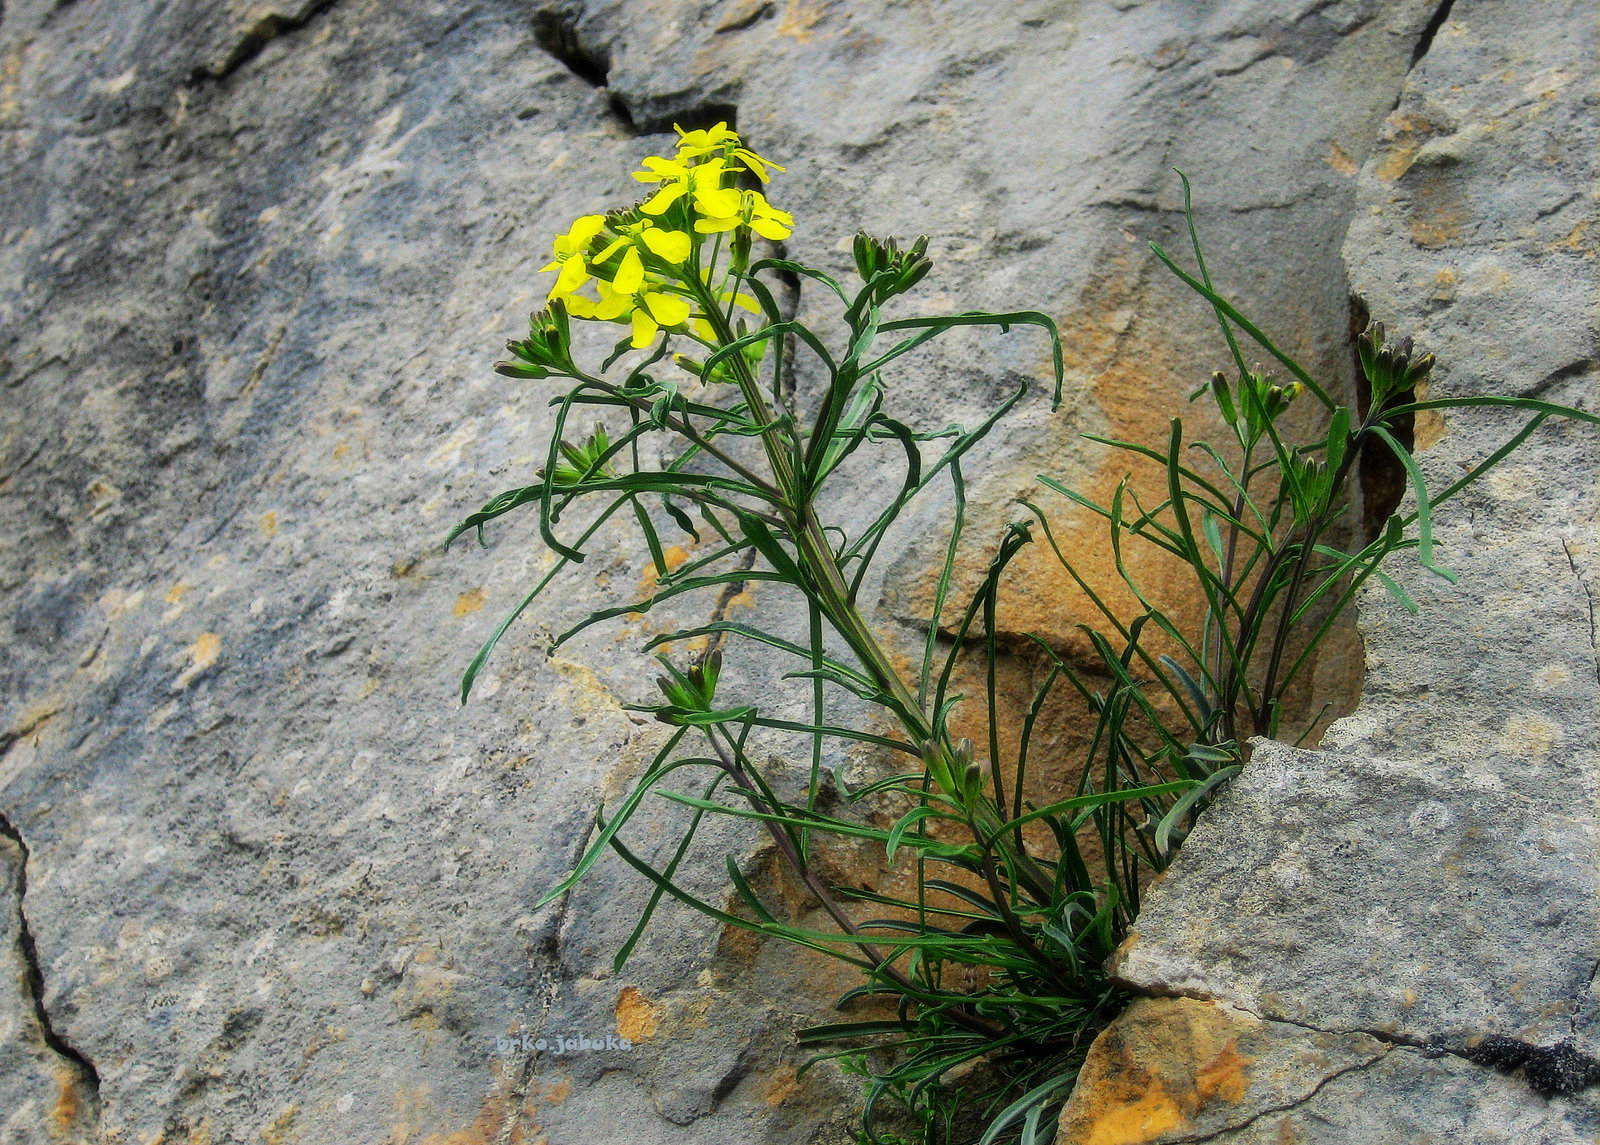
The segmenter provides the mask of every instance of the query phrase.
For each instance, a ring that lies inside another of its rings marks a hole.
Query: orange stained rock
[[[668,574],[674,572],[690,558],[690,552],[678,544],[665,547],[662,553]],[[654,560],[647,560],[641,580],[640,592],[642,596],[648,596],[654,593],[660,573]]]
[[[1166,1132],[1184,1127],[1189,1123],[1180,1107],[1163,1089],[1158,1077],[1135,1099],[1109,1107],[1095,1121],[1088,1135],[1079,1139],[1083,1145],[1142,1145],[1156,1140]]]
[[[656,1033],[659,1017],[659,1009],[652,1003],[635,986],[624,987],[618,996],[615,1007],[617,1034],[634,1042],[645,1041]]]
[[[1190,1129],[1199,1112],[1219,1102],[1236,1104],[1243,1100],[1250,1086],[1249,1068],[1253,1059],[1240,1052],[1239,1043],[1250,1024],[1214,1004],[1187,999],[1144,999],[1139,999],[1099,1036],[1090,1050],[1077,1086],[1061,1116],[1059,1145],[1150,1145]]]

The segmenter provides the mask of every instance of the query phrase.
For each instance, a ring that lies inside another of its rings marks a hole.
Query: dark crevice
[[[536,13],[533,18],[534,37],[539,46],[584,82],[595,88],[604,88],[607,84],[610,62],[608,53],[585,43],[578,32],[576,16],[568,12],[547,10]]]
[[[1590,357],[1575,360],[1549,373],[1523,396],[1536,398],[1541,397],[1562,383],[1572,379],[1582,377],[1595,370],[1600,363]]]
[[[190,86],[224,79],[257,56],[268,43],[280,37],[304,28],[318,15],[332,7],[338,0],[318,0],[306,7],[302,16],[295,18],[272,13],[261,17],[244,32],[227,56],[220,61],[207,64],[194,70],[189,79]]]
[[[720,123],[737,130],[737,107],[726,101],[708,100],[683,106],[657,106],[653,100],[647,109],[631,105],[619,94],[608,89],[612,62],[609,49],[589,41],[579,29],[577,14],[565,7],[538,11],[533,17],[533,32],[536,44],[580,80],[605,95],[608,110],[622,129],[631,136],[666,132],[677,126],[687,131],[708,128]]]
[[[797,390],[796,367],[796,339],[791,335],[786,335],[780,341],[781,357],[779,394],[784,404],[792,411]],[[781,268],[775,272],[783,291],[778,299],[779,312],[783,321],[794,321],[800,310],[802,283],[800,276],[792,270]],[[778,241],[774,248],[774,255],[777,259],[786,260],[790,257],[786,244]]]
[[[47,1047],[63,1060],[74,1075],[83,1110],[91,1123],[98,1123],[100,1112],[100,1076],[89,1058],[73,1046],[55,1029],[44,1003],[44,980],[36,945],[24,908],[27,891],[29,850],[20,833],[5,814],[0,812],[0,836],[14,844],[19,853],[14,889],[17,901],[18,950],[23,962],[23,984],[29,995],[32,1009],[41,1037]]]
[[[642,134],[664,133],[678,126],[686,131],[707,129],[720,123],[737,131],[737,107],[731,103],[715,101],[705,102],[644,115],[635,111],[633,117],[637,122],[637,130]]]
[[[1430,50],[1436,34],[1448,18],[1455,0],[1441,0],[1421,34],[1412,52],[1411,65],[1414,68]]]

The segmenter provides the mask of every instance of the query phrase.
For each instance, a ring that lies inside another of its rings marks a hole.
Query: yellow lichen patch
[[[270,511],[261,515],[259,522],[260,533],[267,538],[276,537],[278,530],[278,520],[276,512]]]
[[[573,1088],[571,1079],[569,1077],[543,1086],[539,1096],[544,1103],[553,1106],[560,1105],[570,1097]]]
[[[479,1111],[471,1125],[461,1129],[431,1133],[421,1139],[420,1145],[493,1145],[502,1140],[510,1127],[524,1119],[515,1115],[506,1090],[507,1082],[503,1080],[484,1098]]]
[[[214,632],[206,632],[201,634],[189,650],[190,664],[173,684],[180,689],[187,687],[195,677],[213,665],[221,651],[221,636]]]
[[[192,586],[185,582],[180,581],[173,586],[165,595],[166,602],[170,604],[175,604],[179,603],[184,595],[190,590]]]
[[[459,593],[454,605],[453,612],[456,617],[461,617],[477,611],[483,607],[486,597],[484,590],[479,587]]]
[[[809,42],[812,38],[814,30],[823,19],[824,11],[820,6],[807,0],[788,0],[777,28],[778,34],[791,37],[802,43]]]
[[[1141,1145],[1155,1140],[1165,1133],[1189,1124],[1178,1105],[1165,1093],[1159,1079],[1155,1079],[1147,1090],[1132,1101],[1109,1108],[1094,1124],[1088,1135],[1078,1139],[1085,1145]]]
[[[563,678],[564,685],[561,690],[561,701],[566,709],[576,715],[587,715],[599,711],[616,712],[620,710],[620,699],[591,670],[581,663],[558,656],[551,656],[547,665]]]
[[[774,1072],[768,1083],[763,1099],[768,1106],[776,1108],[784,1103],[794,1092],[797,1086],[796,1070],[791,1067],[782,1067]]]
[[[1448,245],[1459,238],[1472,213],[1461,183],[1447,168],[1419,167],[1420,177],[1408,182],[1414,182],[1409,221],[1411,236],[1418,245],[1427,248],[1436,248]]]
[[[73,1131],[88,1128],[81,1123],[85,1120],[87,1106],[83,1099],[83,1079],[71,1068],[61,1064],[55,1071],[57,1097],[51,1108],[49,1117],[54,1139],[66,1140],[73,1135]]]
[[[679,545],[670,545],[663,550],[663,557],[668,574],[674,572],[689,559],[690,553]],[[661,572],[652,559],[646,565],[641,582],[641,595],[648,596],[654,592]]]
[[[615,1007],[617,1034],[634,1042],[644,1041],[655,1035],[660,1015],[659,1008],[649,1001],[637,988],[628,986],[619,993]]]
[[[290,1104],[267,1126],[260,1131],[259,1136],[264,1145],[289,1145],[290,1141],[298,1140],[299,1134],[291,1132],[298,1113],[298,1106]]]
[[[1548,692],[1570,681],[1570,673],[1564,665],[1556,664],[1549,664],[1539,670],[1534,677],[1535,689],[1542,692]]]
[[[1197,1114],[1220,1101],[1235,1105],[1244,1099],[1251,1083],[1247,1068],[1253,1060],[1238,1049],[1241,1038],[1251,1027],[1249,1018],[1234,1016],[1215,1004],[1187,999],[1139,999],[1095,1040],[1060,1122],[1059,1145],[1146,1145],[1190,1128]]]
[[[1354,176],[1358,170],[1358,166],[1352,157],[1341,147],[1335,142],[1330,142],[1326,161],[1336,172],[1347,177]]]
[[[1500,749],[1506,752],[1539,759],[1547,758],[1564,738],[1561,726],[1537,714],[1531,713],[1519,713],[1506,720],[1500,739]]]
[[[1226,1044],[1222,1050],[1203,1066],[1195,1076],[1195,1089],[1203,1105],[1217,1099],[1236,1104],[1242,1101],[1249,1082],[1245,1069],[1251,1059],[1242,1056],[1237,1049],[1237,1038]]]
[[[761,18],[771,6],[771,0],[734,0],[713,29],[718,33],[726,33],[747,28]]]
[[[1425,450],[1431,447],[1444,437],[1447,431],[1447,425],[1441,410],[1422,410],[1414,414],[1413,435],[1415,450]],[[1426,400],[1429,385],[1425,379],[1415,390],[1415,400],[1420,401]]]

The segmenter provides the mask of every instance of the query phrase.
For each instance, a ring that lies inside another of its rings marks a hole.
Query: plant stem
[[[780,854],[791,870],[844,933],[856,940],[855,945],[874,966],[876,972],[889,979],[906,994],[916,998],[926,993],[895,966],[876,946],[866,939],[821,881],[800,856],[792,840],[779,823],[767,818],[765,824]],[[738,758],[737,749],[733,752],[717,739],[714,728],[707,728],[707,737],[727,773],[741,789],[754,810],[765,815],[776,813],[761,800]],[[944,1011],[958,1024],[975,1033],[994,1039],[1002,1038],[1004,1030],[960,1008]],[[732,741],[724,729],[722,735]]]

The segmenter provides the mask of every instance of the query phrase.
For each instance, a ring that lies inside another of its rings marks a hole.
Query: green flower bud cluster
[[[901,251],[894,237],[881,241],[862,232],[854,237],[853,251],[857,272],[868,285],[872,305],[877,305],[914,287],[931,269],[932,261],[924,256],[929,240],[927,235],[919,236],[909,250]]]
[[[728,714],[714,711],[713,703],[722,661],[721,650],[716,650],[701,664],[696,664],[683,671],[674,666],[665,655],[658,656],[658,661],[667,670],[668,676],[657,676],[656,683],[671,706],[656,711],[657,719],[661,722],[677,726],[714,723]]]
[[[940,792],[955,800],[964,807],[972,807],[982,793],[985,781],[981,766],[973,760],[973,745],[970,739],[964,738],[947,747],[931,740],[923,746],[923,760],[930,776]]]
[[[1385,343],[1385,326],[1380,322],[1372,322],[1357,338],[1357,349],[1363,371],[1369,383],[1373,408],[1382,409],[1392,397],[1412,392],[1430,373],[1435,363],[1432,353],[1416,356],[1412,339],[1408,335],[1397,344]]]
[[[1242,417],[1248,427],[1258,433],[1266,424],[1276,420],[1304,389],[1298,381],[1280,385],[1273,374],[1265,373],[1258,363],[1254,369],[1242,375],[1235,388],[1221,371],[1213,372],[1210,386],[1225,421],[1231,426],[1237,425]]]
[[[551,300],[547,308],[530,314],[530,330],[528,339],[508,341],[507,346],[513,360],[497,362],[494,367],[497,372],[508,377],[537,380],[554,375],[569,376],[577,370],[570,355],[570,331],[567,308],[560,298]]]
[[[590,476],[612,477],[616,476],[602,463],[611,450],[610,438],[602,426],[597,425],[595,432],[577,446],[564,440],[558,443],[559,450],[566,463],[557,462],[554,470],[553,483],[558,486],[566,487],[575,486]],[[536,474],[542,480],[545,476],[545,470],[541,468]]]

